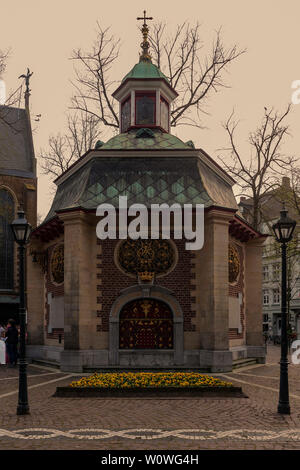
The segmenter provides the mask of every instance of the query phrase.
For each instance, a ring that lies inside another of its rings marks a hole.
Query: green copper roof
[[[146,137],[138,137],[139,130],[135,129],[128,132],[117,135],[108,140],[102,147],[101,145],[101,150],[113,149],[117,150],[124,149],[122,150],[141,149],[149,149],[147,150],[156,149],[166,150],[171,149],[191,149],[191,146],[181,140],[177,137],[173,135],[163,132],[158,129],[151,129],[153,137],[148,136]]]
[[[157,78],[161,78],[165,80],[169,83],[169,81],[167,77],[160,71],[160,69],[149,61],[140,61],[139,63],[135,65],[127,75],[123,78],[122,82],[129,78],[134,79],[143,79],[147,78],[150,79]]]
[[[68,210],[79,207],[93,211],[100,203],[108,203],[118,207],[119,201],[119,196],[127,196],[129,205],[136,203],[142,203],[148,207],[154,203],[160,204],[165,203],[170,205],[174,203],[185,204],[203,204],[207,207],[214,205],[233,209],[237,209],[236,201],[230,185],[197,157],[186,154],[181,157],[163,156],[157,157],[148,155],[144,157],[138,156],[101,156],[101,152],[95,150],[95,156],[84,165],[59,184],[50,210],[45,220],[53,218],[58,210]]]
[[[187,203],[211,205],[212,202],[203,184],[202,179],[199,173],[197,157],[187,157],[182,158],[170,157],[155,158],[151,157],[97,157],[90,161],[76,173],[72,175],[58,187],[52,206],[46,220],[52,218],[57,210],[71,208],[80,206],[86,209],[95,209],[100,203],[108,203],[118,207],[119,201],[119,196],[127,196],[129,204],[142,203],[148,206],[153,203],[178,203],[183,204]]]

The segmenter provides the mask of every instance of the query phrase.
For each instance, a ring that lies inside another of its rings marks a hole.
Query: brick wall
[[[97,316],[100,321],[96,327],[97,332],[108,331],[109,327],[109,315],[113,303],[120,294],[121,290],[133,285],[137,284],[137,279],[126,275],[118,268],[114,262],[114,253],[118,240],[96,240],[102,249],[98,251],[96,262],[98,283],[97,288]],[[156,284],[173,291],[176,298],[180,304],[183,311],[184,319],[184,331],[195,331],[195,326],[192,321],[195,314],[195,310],[193,306],[195,299],[191,294],[191,289],[194,288],[193,281],[196,275],[191,273],[192,261],[194,257],[194,253],[185,249],[185,240],[175,240],[178,252],[178,261],[174,269],[167,276],[156,278]]]

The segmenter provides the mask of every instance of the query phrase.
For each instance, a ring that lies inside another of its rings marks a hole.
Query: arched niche
[[[134,301],[145,299],[156,300],[165,304],[172,313],[172,324],[173,328],[172,337],[172,344],[173,348],[168,350],[173,353],[173,364],[178,365],[183,364],[183,312],[178,302],[171,291],[160,286],[151,286],[137,285],[123,290],[120,295],[113,304],[110,312],[109,321],[109,361],[110,365],[119,365],[120,345],[119,346],[120,332],[120,314],[123,310],[125,306]],[[155,355],[163,354],[165,350],[157,348],[152,350]],[[130,351],[136,353],[135,348]],[[141,356],[144,350],[140,349]]]

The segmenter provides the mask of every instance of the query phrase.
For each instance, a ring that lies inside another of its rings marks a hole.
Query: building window
[[[263,268],[263,281],[268,281],[269,279],[269,267],[268,265],[264,265]]]
[[[264,334],[268,333],[269,328],[268,325],[269,324],[263,323],[263,333],[266,333]]]
[[[264,305],[268,305],[269,303],[269,291],[267,290],[263,290],[263,303]]]
[[[130,126],[131,122],[131,101],[130,96],[129,98],[125,100],[121,107],[121,132],[126,132]]]
[[[262,249],[262,256],[265,257],[267,256],[267,248],[264,246]]]
[[[264,314],[263,317],[263,321],[264,323],[268,323],[269,318],[268,314]]]
[[[4,189],[0,189],[0,289],[5,290],[12,290],[14,287],[14,243],[13,234],[10,225],[14,218],[14,200],[9,191],[3,188]]]
[[[136,93],[136,125],[138,125],[147,127],[149,125],[155,125],[156,121],[155,117],[156,109],[155,103],[156,99],[155,93]]]
[[[279,263],[275,263],[277,264],[273,264],[273,280],[279,280],[280,276],[280,267]]]
[[[273,289],[273,304],[279,304],[280,302],[280,295],[279,288],[275,288],[277,289]]]

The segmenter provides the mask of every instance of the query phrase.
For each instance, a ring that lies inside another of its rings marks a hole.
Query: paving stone
[[[286,416],[277,414],[279,365],[280,348],[276,346],[268,346],[267,365],[239,369],[225,375],[232,378],[234,385],[241,385],[248,398],[137,399],[65,398],[52,397],[57,385],[68,385],[75,376],[71,377],[67,374],[36,367],[32,365],[28,365],[28,376],[30,415],[16,416],[17,393],[5,397],[1,395],[18,390],[18,370],[0,366],[0,436],[0,449],[171,449],[300,449],[300,365],[289,365],[290,393],[297,396],[291,399],[292,415]],[[274,388],[274,392],[261,387]],[[63,380],[40,385],[58,379]]]

